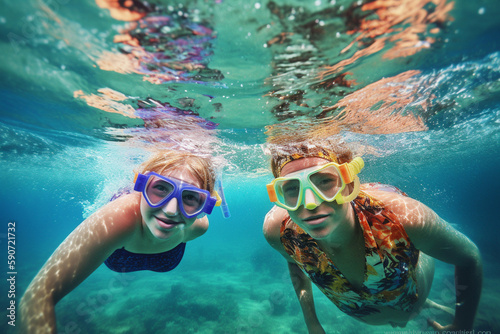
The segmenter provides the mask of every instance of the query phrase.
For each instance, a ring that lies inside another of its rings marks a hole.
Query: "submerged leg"
[[[455,311],[451,308],[437,303],[429,299],[427,299],[423,307],[424,308],[433,308],[441,310],[453,316],[455,315]]]

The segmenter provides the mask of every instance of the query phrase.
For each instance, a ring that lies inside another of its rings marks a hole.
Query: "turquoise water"
[[[264,152],[266,140],[279,134],[312,137],[338,136],[365,157],[366,167],[361,176],[362,182],[377,181],[392,184],[429,206],[478,244],[484,259],[484,287],[475,330],[500,331],[500,318],[494,311],[500,299],[497,283],[500,246],[497,241],[498,218],[494,213],[498,195],[500,77],[499,6],[496,1],[400,1],[392,9],[404,14],[392,15],[390,10],[375,13],[362,5],[375,2],[329,1],[250,1],[186,1],[164,5],[163,17],[171,19],[169,29],[148,36],[169,39],[175,45],[163,51],[170,66],[162,66],[156,59],[127,57],[133,48],[115,40],[127,25],[90,0],[0,2],[0,50],[2,54],[0,92],[1,221],[0,244],[7,245],[7,222],[16,221],[16,301],[53,250],[85,218],[133,179],[133,168],[155,148],[167,145],[212,153],[223,171],[226,196],[232,216],[225,220],[218,210],[211,215],[208,233],[187,245],[185,257],[177,269],[165,274],[146,272],[119,275],[102,266],[56,306],[59,333],[307,333],[283,259],[266,244],[261,232],[264,216],[270,208],[264,185],[272,179]],[[315,289],[316,310],[327,333],[381,332],[393,330],[390,326],[370,327],[346,316]],[[453,307],[453,267],[439,262],[430,299]],[[424,331],[428,315],[446,323],[452,318],[434,311],[418,315],[405,329]],[[363,20],[376,23],[385,16],[387,25],[378,25],[378,30],[363,30]],[[151,54],[159,43],[139,38]],[[8,305],[6,281],[2,286],[2,305]],[[3,316],[0,332],[12,330]],[[425,20],[415,19],[425,10]]]

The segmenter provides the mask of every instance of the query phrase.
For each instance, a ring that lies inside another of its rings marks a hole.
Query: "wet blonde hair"
[[[140,165],[137,171],[142,174],[149,172],[153,172],[160,174],[169,169],[180,169],[189,171],[201,184],[201,188],[213,193],[215,181],[215,173],[213,169],[212,159],[203,157],[187,152],[171,150],[163,150],[157,152],[146,161]]]

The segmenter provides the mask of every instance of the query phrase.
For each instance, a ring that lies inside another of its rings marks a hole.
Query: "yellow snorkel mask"
[[[324,201],[330,202],[335,201],[339,204],[347,203],[355,199],[359,192],[360,188],[360,183],[357,175],[364,166],[364,161],[359,156],[348,163],[339,164],[335,162],[331,162],[321,166],[316,166],[294,173],[292,173],[285,177],[279,177],[273,180],[267,187],[269,197],[270,201],[283,208],[290,211],[296,211],[303,203],[306,209],[312,210]],[[320,200],[318,204],[314,203],[304,203],[307,189],[313,192],[316,198]],[[342,193],[346,186],[354,181],[354,190],[347,196],[343,196]]]

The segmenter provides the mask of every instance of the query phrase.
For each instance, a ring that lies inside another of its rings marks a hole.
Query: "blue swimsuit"
[[[162,253],[152,254],[133,253],[126,250],[124,248],[118,249],[109,257],[104,262],[107,267],[112,270],[118,272],[130,272],[144,270],[149,270],[157,272],[166,272],[174,269],[180,262],[183,256],[186,243],[181,243],[173,249]]]

